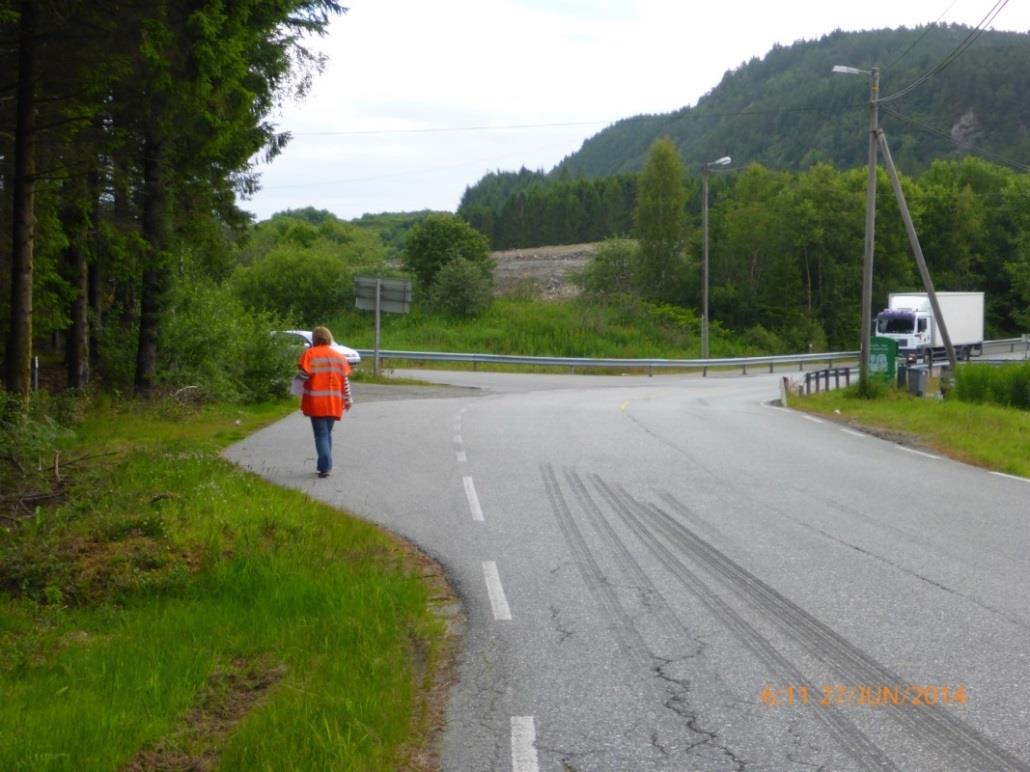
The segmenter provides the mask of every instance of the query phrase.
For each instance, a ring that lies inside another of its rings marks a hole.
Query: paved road
[[[461,388],[366,392],[337,435],[337,469],[329,480],[316,480],[310,428],[299,413],[231,448],[230,457],[263,475],[374,520],[415,541],[441,562],[465,603],[469,622],[459,684],[452,693],[444,752],[446,770],[751,770],[822,769],[977,770],[1030,768],[1030,481],[994,475],[769,405],[780,376],[626,377],[449,373],[438,376]]]

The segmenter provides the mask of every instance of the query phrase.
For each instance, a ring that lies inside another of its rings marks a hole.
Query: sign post
[[[355,306],[360,310],[370,310],[375,312],[375,330],[373,368],[373,375],[378,377],[380,354],[380,312],[405,314],[409,312],[412,297],[411,282],[406,280],[386,279],[379,277],[354,277]]]

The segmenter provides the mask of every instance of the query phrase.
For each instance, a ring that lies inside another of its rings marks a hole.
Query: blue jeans
[[[313,430],[317,457],[317,471],[321,473],[331,471],[333,465],[332,458],[332,432],[336,419],[332,417],[310,417]]]

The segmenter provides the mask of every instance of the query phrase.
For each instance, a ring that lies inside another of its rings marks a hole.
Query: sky
[[[257,163],[261,190],[239,205],[261,221],[280,211],[311,206],[350,220],[366,213],[456,209],[464,191],[490,171],[549,170],[607,125],[632,115],[666,113],[694,103],[718,84],[725,73],[779,45],[815,39],[833,31],[911,27],[938,21],[976,26],[993,9],[997,0],[724,0],[712,2],[673,0],[342,0],[349,10],[331,22],[327,35],[307,42],[328,60],[303,101],[289,100],[270,119],[293,139],[271,164]],[[1009,0],[989,28],[1030,32],[1030,0]],[[856,78],[856,94],[866,94],[867,84]]]

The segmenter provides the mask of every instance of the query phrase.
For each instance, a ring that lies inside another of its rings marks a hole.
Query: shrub
[[[302,249],[294,245],[287,245],[274,250],[253,265],[239,268],[233,276],[232,285],[236,294],[248,309],[267,312],[283,318],[293,319],[298,324],[309,327],[322,322],[353,303],[352,272],[348,266],[328,251]]]
[[[484,269],[484,265],[460,257],[449,262],[439,270],[430,291],[430,301],[433,308],[454,316],[474,317],[479,315],[488,308],[492,299],[492,278],[488,268]]]
[[[1026,410],[1030,410],[1030,363],[1000,365],[967,364],[959,368],[956,374],[954,394],[960,401],[975,403],[983,403],[987,402]]]
[[[205,284],[198,284],[181,287],[174,296],[173,311],[162,327],[162,338],[159,350],[159,382],[169,390],[197,385],[206,397],[233,402],[256,402],[285,395],[292,372],[292,354],[287,342],[269,333],[280,326],[271,315],[247,310],[228,288]]]
[[[622,238],[609,238],[599,245],[593,258],[574,279],[585,293],[596,298],[606,298],[633,291],[633,282],[634,266],[638,260],[639,250],[636,241]]]
[[[449,263],[460,258],[482,266],[489,272],[494,266],[489,254],[489,244],[487,238],[459,217],[451,214],[431,214],[411,229],[406,237],[405,261],[407,269],[413,273],[423,287],[432,287],[440,270]]]

